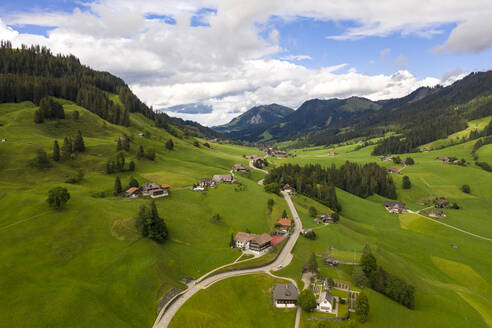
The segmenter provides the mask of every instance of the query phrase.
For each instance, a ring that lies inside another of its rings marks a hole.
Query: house
[[[234,238],[235,244],[237,248],[241,248],[248,249],[249,247],[250,240],[256,236],[255,234],[252,234],[244,232],[238,232]]]
[[[292,220],[287,218],[282,218],[278,220],[277,223],[280,227],[284,229],[288,229],[290,228],[292,224]]]
[[[215,175],[212,177],[212,181],[216,184],[221,183],[233,183],[234,180],[232,175],[230,174],[226,174],[222,175]]]
[[[249,171],[249,169],[245,166],[241,164],[234,164],[233,168],[234,172],[243,173],[248,173]]]
[[[305,236],[307,234],[313,231],[312,229],[303,229],[301,232],[301,234]]]
[[[316,218],[315,220],[314,218],[314,223],[316,224],[320,224],[321,222],[321,220]]]
[[[139,189],[140,188],[132,187],[125,191],[125,197],[134,198],[140,197],[141,193]]]
[[[164,197],[169,195],[168,190],[160,188],[156,189],[153,189],[149,191],[149,194],[151,198],[157,198]]]
[[[321,292],[317,301],[317,305],[316,309],[319,311],[324,312],[333,312],[334,302],[334,297],[330,292],[325,290],[326,291]]]
[[[439,210],[435,209],[432,209],[428,211],[427,210],[427,214],[432,217],[440,218],[444,218],[447,216],[444,213]]]
[[[193,189],[193,191],[203,191],[206,189],[204,187],[200,186],[195,186]]]
[[[388,212],[395,214],[402,213],[405,208],[405,203],[400,202],[388,201],[384,201],[383,203],[384,207],[388,210]]]
[[[212,139],[206,140],[206,142],[211,143],[218,143],[218,140],[215,138],[216,139]]]
[[[335,223],[334,218],[333,220],[332,214],[330,214],[324,213],[326,214],[321,214],[320,217],[320,221],[326,224],[331,223]]]
[[[143,195],[146,196],[150,195],[150,193],[151,191],[161,189],[161,185],[160,187],[157,183],[151,182],[147,183],[144,183],[141,187],[140,189]]]
[[[265,233],[260,235],[255,235],[249,242],[249,249],[254,252],[259,253],[261,253],[267,250],[271,245],[272,237],[268,234]]]
[[[139,135],[137,136],[143,137],[144,135],[145,134],[141,132],[137,134]]]
[[[2,138],[2,142],[6,142],[8,140],[6,138]]]
[[[429,152],[429,149],[427,148],[423,148],[422,152]]]
[[[199,184],[199,186],[203,188],[203,189],[208,188],[214,188],[216,186],[216,182],[211,179],[213,178],[201,178]]]
[[[286,184],[285,186],[284,184],[283,191],[285,191],[290,195],[295,195],[296,190],[288,184]]]
[[[391,173],[395,174],[399,174],[400,172],[398,168],[396,168],[392,167],[388,169],[388,172]]]
[[[441,198],[436,201],[436,207],[441,208],[445,208],[449,206],[449,202],[445,199]]]
[[[272,247],[275,246],[280,243],[285,239],[285,236],[279,235],[274,235],[273,237],[272,235],[271,245]]]
[[[276,284],[273,289],[273,299],[274,303],[277,308],[292,308],[296,307],[297,302],[298,292],[297,288],[292,284]]]
[[[337,155],[337,153],[332,151],[328,153],[329,156],[333,156]]]
[[[436,160],[442,161],[444,163],[449,163],[449,158],[447,157],[442,156],[444,157],[437,157]]]
[[[362,140],[358,140],[357,143],[358,144],[362,144]]]
[[[388,155],[390,156],[382,156],[378,159],[381,161],[393,161],[393,155]]]
[[[324,260],[324,264],[328,266],[336,266],[338,265],[338,261],[334,258],[333,257],[329,257]]]

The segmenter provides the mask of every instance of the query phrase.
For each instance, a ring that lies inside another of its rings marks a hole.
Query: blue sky
[[[71,53],[79,57],[83,63],[95,68],[109,71],[125,79],[140,98],[157,108],[169,108],[179,116],[209,124],[223,123],[237,113],[256,105],[276,102],[295,108],[310,98],[346,97],[356,95],[376,99],[402,96],[420,86],[451,82],[469,72],[492,69],[491,6],[485,6],[489,0],[477,0],[471,3],[454,0],[417,7],[412,0],[367,0],[362,3],[356,0],[334,0],[329,2],[284,0],[233,2],[225,0],[161,1],[155,0],[41,1],[7,1],[0,3],[0,38],[9,39],[16,45],[34,43],[49,46],[54,52]],[[187,108],[207,108],[206,111],[180,110],[181,104]]]

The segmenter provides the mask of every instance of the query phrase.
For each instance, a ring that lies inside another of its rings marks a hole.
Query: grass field
[[[68,119],[36,125],[31,121],[35,106],[27,103],[0,105],[0,137],[6,137],[8,141],[0,144],[0,273],[0,326],[13,327],[134,327],[151,326],[155,318],[158,301],[170,288],[183,286],[179,281],[185,277],[198,277],[218,266],[232,262],[241,254],[228,246],[231,233],[248,229],[256,234],[270,231],[286,206],[282,198],[265,192],[256,182],[263,176],[257,171],[237,178],[245,187],[240,191],[233,185],[221,185],[202,194],[185,189],[202,177],[228,172],[234,163],[248,164],[242,155],[259,152],[254,148],[214,143],[211,149],[193,147],[193,138],[178,139],[174,137],[175,151],[168,151],[163,145],[171,136],[165,131],[154,126],[141,115],[132,114],[130,128],[113,125],[67,101],[64,106]],[[492,308],[492,242],[481,240],[411,214],[391,215],[382,206],[383,198],[376,195],[363,199],[337,189],[337,196],[343,207],[339,224],[317,226],[309,215],[309,206],[315,206],[319,213],[330,212],[325,206],[301,195],[293,198],[304,227],[316,229],[316,241],[300,237],[294,248],[294,257],[290,265],[275,273],[295,279],[300,287],[302,267],[313,252],[317,255],[321,274],[350,282],[353,266],[325,267],[322,260],[329,248],[335,248],[332,254],[338,259],[351,260],[361,252],[365,244],[369,244],[380,265],[416,287],[416,309],[410,310],[369,289],[364,290],[370,298],[371,312],[366,327],[490,327]],[[416,202],[441,195],[461,206],[459,210],[446,209],[445,223],[492,239],[491,215],[492,211],[492,175],[473,164],[464,167],[444,164],[434,159],[439,156],[454,156],[472,162],[472,141],[425,153],[405,154],[414,158],[416,165],[406,167],[400,175],[393,175],[400,200],[413,210],[423,209]],[[197,294],[180,310],[172,323],[173,327],[283,327],[293,325],[295,312],[273,309],[269,290],[276,280],[264,274],[224,280]],[[93,198],[93,192],[112,192],[116,174],[104,175],[104,162],[115,155],[116,141],[121,134],[130,135],[132,142],[126,161],[135,160],[137,171],[118,174],[125,187],[133,175],[140,183],[152,181],[171,184],[171,196],[155,200],[159,211],[169,227],[170,239],[163,246],[140,238],[134,227],[134,218],[140,205],[149,203],[148,199]],[[327,156],[333,148],[295,149],[296,158],[270,160],[273,165],[318,163],[322,165],[341,165],[347,160],[363,163],[374,162],[387,167],[396,166],[370,155],[374,145],[355,151],[355,144],[335,148],[337,156]],[[50,154],[53,142],[74,134],[81,129],[88,150],[71,160],[53,164],[53,168],[41,171],[27,165],[40,146]],[[54,186],[67,186],[72,197],[62,211],[51,210],[45,202],[47,191]],[[136,151],[139,145],[156,150],[156,161],[136,160]],[[65,183],[80,167],[86,174],[79,184]],[[492,162],[491,145],[479,149],[480,160]],[[402,175],[410,176],[412,188],[406,191],[401,188]],[[307,320],[304,313],[301,327],[314,327],[315,322]],[[72,121],[70,112],[80,110],[80,121]],[[465,183],[471,186],[471,194],[464,194],[460,188]],[[272,213],[267,208],[268,198],[273,198],[275,203]],[[220,222],[211,221],[213,214],[221,214]]]
[[[231,262],[239,256],[239,252],[228,247],[231,233],[247,229],[258,233],[269,232],[285,206],[282,198],[265,193],[256,182],[256,172],[237,179],[246,186],[245,191],[237,191],[234,185],[222,185],[201,194],[183,188],[194,183],[201,177],[228,172],[235,162],[248,163],[241,156],[255,150],[247,147],[213,144],[211,149],[203,147],[199,149],[192,145],[194,138],[178,139],[174,137],[175,151],[168,151],[163,145],[171,136],[165,131],[155,127],[141,115],[131,114],[131,128],[126,128],[105,122],[92,113],[69,102],[63,105],[68,119],[36,125],[32,121],[34,105],[27,103],[0,105],[0,136],[8,141],[0,144],[0,248],[0,288],[0,326],[59,327],[73,326],[84,327],[134,327],[151,326],[155,318],[158,300],[172,287],[181,288],[180,279],[189,276],[196,278],[218,266]],[[140,183],[151,181],[171,184],[171,196],[155,200],[160,214],[165,220],[170,232],[170,239],[162,246],[140,238],[134,226],[134,219],[140,205],[149,203],[148,199],[93,198],[92,193],[105,191],[111,194],[116,174],[108,175],[103,173],[106,160],[115,155],[117,137],[128,134],[132,140],[130,152],[126,154],[126,161],[136,161],[136,172],[119,173],[124,188],[133,175]],[[37,148],[43,148],[50,156],[53,140],[62,143],[64,136],[74,135],[78,129],[83,131],[87,151],[71,160],[53,164],[52,168],[40,171],[28,165]],[[65,186],[72,197],[62,211],[51,210],[45,202],[48,190],[56,186]],[[139,145],[156,150],[156,161],[136,160],[136,151]],[[74,175],[80,167],[86,175],[79,184],[68,184],[63,181]],[[274,198],[275,204],[271,213],[266,209],[268,198]],[[73,121],[70,117],[73,110],[80,111],[80,121]],[[217,212],[222,217],[219,223],[209,219]],[[139,131],[145,132],[145,137],[137,137]]]

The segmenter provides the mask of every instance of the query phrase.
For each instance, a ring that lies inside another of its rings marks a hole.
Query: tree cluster
[[[414,294],[415,288],[401,279],[385,271],[381,266],[378,268],[376,259],[367,246],[362,256],[361,255],[360,263],[361,267],[370,287],[376,291],[385,295],[397,302],[411,309],[413,309],[415,305],[415,301]]]
[[[163,219],[159,216],[157,208],[154,201],[152,201],[149,206],[145,205],[142,205],[139,210],[136,220],[136,227],[137,229],[143,237],[148,238],[158,243],[163,243],[168,237],[168,230],[166,225]]]
[[[106,174],[110,174],[118,172],[130,171],[134,171],[135,169],[135,163],[131,160],[128,165],[128,169],[125,169],[125,163],[126,161],[125,156],[123,152],[118,152],[115,158],[107,161],[106,164],[106,169],[105,167]]]
[[[34,114],[34,123],[42,123],[46,119],[50,120],[57,119],[64,119],[65,117],[63,106],[51,97],[43,97],[40,102],[39,109],[36,110]]]

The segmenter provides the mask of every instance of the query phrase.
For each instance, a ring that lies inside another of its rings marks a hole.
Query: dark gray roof
[[[294,285],[290,284],[276,284],[273,289],[273,294],[274,300],[297,300],[298,295],[298,291],[296,287]]]
[[[325,301],[326,300],[331,304],[333,305],[333,295],[328,291],[323,291],[325,292],[321,292],[318,299],[318,303],[321,303]]]
[[[388,201],[384,201],[384,203],[383,203],[385,207],[399,208],[403,208],[405,207],[405,203],[400,202]]]

